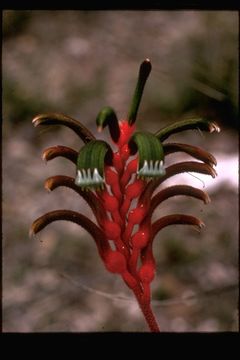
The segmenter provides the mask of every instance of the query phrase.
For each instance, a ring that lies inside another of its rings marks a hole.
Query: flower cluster
[[[174,224],[188,224],[202,228],[203,222],[195,217],[183,214],[174,214],[162,217],[153,222],[152,217],[154,210],[165,200],[176,195],[186,195],[202,200],[205,204],[210,201],[208,195],[202,190],[186,185],[178,185],[165,188],[154,194],[155,190],[167,179],[181,172],[196,172],[216,176],[213,166],[216,165],[216,160],[211,154],[195,146],[179,143],[167,143],[163,142],[171,135],[187,129],[198,129],[210,132],[219,131],[219,127],[214,123],[204,119],[187,119],[163,128],[154,134],[147,132],[136,131],[135,124],[137,113],[145,84],[151,70],[151,63],[147,58],[140,66],[138,79],[127,119],[119,121],[113,109],[109,107],[103,108],[98,115],[96,120],[99,131],[108,126],[113,145],[101,140],[97,140],[91,132],[78,121],[65,115],[53,113],[40,115],[33,119],[34,126],[62,124],[69,127],[78,134],[85,144],[78,152],[65,146],[56,146],[46,149],[43,153],[43,159],[47,161],[59,156],[65,157],[74,163],[76,167],[76,177],[60,176],[53,176],[46,180],[45,187],[51,191],[60,186],[69,187],[79,194],[89,205],[95,216],[95,223],[82,214],[74,211],[66,210],[58,210],[47,213],[33,222],[31,232],[35,234],[41,230],[50,223],[57,220],[67,220],[78,224],[87,230],[92,236],[95,241],[99,254],[109,272],[119,274],[127,285],[133,292],[137,300],[151,331],[158,332],[159,328],[151,308],[151,293],[150,286],[155,276],[156,266],[153,253],[153,241],[159,231],[166,226]],[[165,156],[180,151],[186,153],[199,161],[188,161],[177,163],[165,168],[164,163]]]

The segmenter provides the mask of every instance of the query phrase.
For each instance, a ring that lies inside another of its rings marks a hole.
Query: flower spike
[[[53,146],[45,149],[42,156],[43,160],[48,161],[60,156],[69,159],[76,167],[76,177],[58,175],[49,177],[45,182],[45,187],[49,192],[59,187],[68,187],[84,199],[95,217],[94,222],[85,215],[72,210],[57,210],[49,212],[35,220],[32,225],[30,231],[32,235],[37,233],[53,221],[64,220],[73,222],[83,227],[94,238],[98,251],[107,271],[122,277],[123,281],[133,292],[151,332],[159,332],[160,328],[151,309],[151,284],[156,274],[156,264],[153,251],[153,241],[160,230],[174,224],[192,225],[200,229],[205,225],[201,220],[193,216],[182,214],[172,214],[161,217],[153,221],[152,216],[156,208],[166,200],[180,195],[202,200],[205,204],[209,203],[210,199],[206,192],[188,185],[178,185],[157,189],[164,181],[177,174],[185,172],[195,172],[209,175],[214,178],[217,174],[214,167],[217,163],[213,155],[199,147],[180,143],[162,143],[171,135],[189,129],[198,129],[209,132],[220,131],[216,123],[202,119],[190,119],[177,122],[160,130],[154,134],[147,132],[135,132],[136,128],[135,121],[146,81],[151,71],[150,59],[145,59],[140,66],[138,78],[127,119],[122,119],[118,122],[117,115],[111,107],[104,107],[98,114],[96,120],[99,132],[108,125],[115,150],[106,142],[95,138],[93,134],[78,121],[65,115],[55,113],[39,115],[33,119],[33,125],[64,125],[72,129],[85,143],[78,152],[65,146]],[[180,151],[186,153],[199,161],[186,161],[175,163],[165,168],[163,164],[166,156]]]
[[[149,59],[145,59],[142,63],[140,67],[139,72],[137,83],[130,108],[130,110],[128,116],[128,121],[129,125],[131,125],[135,123],[137,115],[138,110],[142,96],[145,84],[148,77],[150,73],[152,68],[151,63]]]

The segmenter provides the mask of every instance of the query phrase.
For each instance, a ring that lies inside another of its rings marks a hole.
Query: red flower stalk
[[[160,332],[160,330],[151,308],[151,292],[150,287],[155,275],[156,266],[153,253],[153,241],[158,232],[166,226],[176,224],[190,224],[202,229],[204,225],[202,221],[190,215],[178,214],[167,215],[152,223],[152,215],[157,206],[170,197],[181,195],[191,196],[201,200],[207,204],[210,200],[208,196],[204,191],[186,185],[179,185],[166,188],[153,195],[154,191],[167,179],[179,173],[189,171],[207,174],[215,177],[216,173],[213,167],[216,163],[215,158],[209,153],[197,147],[179,143],[163,143],[171,134],[190,129],[198,129],[210,132],[219,131],[219,127],[215,123],[202,119],[190,119],[178,122],[162,129],[154,134],[147,132],[135,132],[135,123],[138,109],[145,84],[151,70],[151,63],[147,58],[140,66],[138,80],[127,119],[119,121],[113,109],[109,107],[103,108],[98,115],[96,120],[99,132],[108,125],[115,152],[107,142],[95,138],[92,133],[78,121],[65,115],[55,113],[39,115],[33,119],[33,125],[57,125],[61,124],[69,127],[78,134],[85,144],[79,152],[64,146],[56,146],[46,149],[41,157],[47,161],[59,156],[67,158],[76,165],[76,177],[54,176],[46,180],[45,187],[49,192],[60,186],[69,187],[79,194],[88,204],[95,215],[96,223],[94,223],[84,215],[74,211],[66,210],[59,210],[50,212],[35,220],[31,227],[31,233],[35,234],[52,222],[58,220],[65,220],[75,222],[89,232],[95,241],[100,256],[109,272],[119,274],[127,285],[133,291],[151,332]],[[201,161],[180,162],[164,169],[164,156],[179,151],[184,152]]]

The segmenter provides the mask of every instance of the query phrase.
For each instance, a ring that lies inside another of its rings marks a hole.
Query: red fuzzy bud
[[[125,161],[129,158],[130,152],[128,144],[126,144],[122,146],[120,150],[121,158]]]
[[[133,235],[132,240],[132,244],[133,248],[139,249],[144,248],[147,244],[149,240],[149,232],[146,230],[140,230]]]
[[[141,223],[141,222],[145,216],[146,215],[146,211],[144,206],[142,204],[141,206],[134,209],[130,211],[128,218],[128,220],[130,223],[137,224]]]
[[[138,164],[138,158],[136,158],[132,160],[128,163],[126,171],[128,171],[130,173],[135,173],[137,172]]]
[[[113,196],[109,194],[106,191],[101,194],[104,206],[104,208],[108,211],[112,212],[116,210],[118,207],[118,201],[115,196]]]
[[[143,189],[145,184],[144,181],[140,180],[136,180],[133,184],[128,185],[126,189],[126,196],[130,199],[132,199],[138,197],[141,193]]]
[[[105,167],[105,177],[106,183],[110,185],[114,185],[114,184],[118,183],[118,174],[109,167]]]
[[[122,171],[123,165],[123,160],[121,154],[119,152],[115,152],[117,153],[114,153],[113,160],[113,165],[115,169],[119,172]]]
[[[121,184],[125,187],[126,185],[129,181],[132,175],[133,174],[135,173],[136,174],[138,166],[138,161],[139,160],[135,159],[133,160],[132,160],[127,164],[126,169],[123,174],[121,178]]]
[[[105,221],[104,226],[104,230],[105,234],[108,239],[113,240],[119,237],[121,233],[121,229],[119,225],[117,223],[110,221]]]
[[[154,278],[155,274],[154,265],[150,262],[143,265],[142,266],[139,271],[139,276],[142,282],[145,283],[151,283]]]
[[[126,144],[127,144],[132,134],[135,129],[135,126],[130,126],[127,121],[124,120],[119,123],[120,131],[120,137],[117,143],[119,147],[121,147]]]
[[[126,270],[126,261],[124,255],[117,251],[111,251],[113,252],[108,252],[106,256],[105,257],[105,265],[108,271],[112,272],[113,273],[124,273]]]

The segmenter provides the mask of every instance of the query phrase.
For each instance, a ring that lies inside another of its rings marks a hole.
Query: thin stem
[[[136,292],[134,288],[133,291],[135,295],[138,302],[140,308],[148,325],[151,332],[160,332],[160,328],[158,324],[151,308],[150,303],[145,303],[147,302],[143,301],[142,294],[141,296],[137,290]]]

